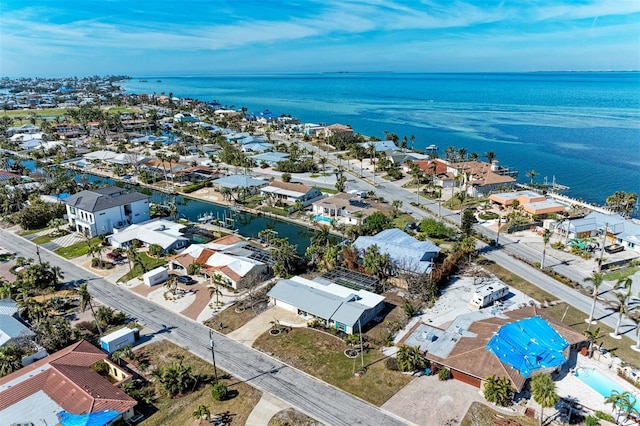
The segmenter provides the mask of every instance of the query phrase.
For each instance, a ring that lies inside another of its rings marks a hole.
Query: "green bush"
[[[204,188],[206,184],[205,182],[200,182],[196,183],[183,187],[182,190],[183,193],[190,193],[200,189]]]
[[[451,377],[450,371],[445,366],[438,371],[438,379],[441,381],[445,381],[450,379]]]
[[[603,420],[614,423],[615,421],[614,417],[602,411],[596,411],[594,414],[596,418]]]
[[[222,401],[226,399],[228,395],[228,389],[226,385],[223,383],[219,382],[215,384],[214,384],[211,391],[213,399],[217,401]]]
[[[483,212],[478,215],[479,218],[483,220],[489,220],[496,219],[500,216],[496,213],[492,212]]]

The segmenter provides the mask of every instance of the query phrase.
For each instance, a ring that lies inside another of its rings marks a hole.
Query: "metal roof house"
[[[248,175],[240,174],[235,175],[231,175],[219,178],[211,182],[219,189],[224,187],[233,190],[240,188],[244,188],[253,189],[262,187],[267,185],[270,182],[263,180],[254,178]]]
[[[18,319],[18,307],[15,301],[6,298],[0,300],[0,347],[7,345],[18,339],[22,339],[26,338],[30,340],[35,336],[35,333],[31,330]]]
[[[160,245],[165,253],[188,246],[190,241],[181,231],[185,229],[186,225],[163,219],[158,219],[143,223],[132,225],[120,231],[114,228],[114,233],[108,239],[111,245],[118,248],[124,248],[129,247],[132,241],[137,240],[148,246],[155,244]]]
[[[327,327],[332,327],[349,334],[359,332],[361,327],[365,325],[377,316],[384,308],[385,297],[365,290],[354,290],[334,283],[322,278],[317,278],[313,281],[296,276],[289,279],[280,280],[267,294],[271,304],[295,313],[310,320],[319,320]]]
[[[362,236],[357,238],[353,244],[361,256],[373,245],[377,246],[381,254],[389,254],[394,268],[400,271],[418,274],[430,273],[433,266],[433,261],[439,254],[440,248],[434,244],[428,241],[419,241],[398,228],[383,230],[375,236]]]
[[[63,201],[66,205],[68,221],[77,231],[92,237],[99,235],[112,233],[114,229],[128,225],[147,221],[150,219],[149,204],[149,196],[136,192],[127,192],[121,188],[110,186],[93,190],[85,190],[70,196]]]

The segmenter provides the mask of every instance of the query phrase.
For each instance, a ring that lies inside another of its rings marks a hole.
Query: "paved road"
[[[305,413],[327,424],[334,425],[399,425],[408,423],[392,415],[353,396],[282,363],[260,352],[247,347],[218,333],[215,340],[217,366],[262,391],[278,397]],[[89,272],[73,263],[45,250],[40,249],[42,260],[61,267],[64,272],[64,281],[77,284],[87,282],[91,293],[95,299],[115,309],[121,310],[144,325],[149,329],[208,361],[212,358],[209,343],[209,329],[201,324],[192,321],[102,279],[94,276]],[[0,239],[2,246],[8,250],[24,257],[36,258],[35,245],[5,230],[0,230]]]
[[[507,234],[500,233],[500,249],[492,249],[479,241],[478,248],[484,256],[512,272],[526,279],[542,289],[582,311],[587,315],[591,312],[592,298],[561,283],[529,265],[521,259],[531,263],[540,262],[541,253],[525,244],[519,244],[517,240]],[[370,171],[366,170],[361,171],[357,165],[349,165],[346,161],[338,159],[334,154],[325,152],[314,146],[298,140],[298,144],[303,145],[308,149],[315,151],[318,155],[327,157],[334,165],[340,165],[355,176],[361,176],[365,179],[356,178],[350,185],[356,189],[366,191],[375,190],[376,194],[388,200],[403,200],[403,209],[419,220],[426,217],[440,217],[452,224],[457,225],[461,223],[460,215],[443,207],[436,202],[418,196],[405,189],[386,181],[374,177]],[[547,254],[545,261],[548,268],[576,282],[584,284],[584,278],[591,275],[591,271],[579,271]],[[594,318],[613,328],[617,327],[618,315],[612,307],[600,302],[596,304]],[[619,331],[634,339],[636,330],[639,326],[625,316]],[[611,288],[604,284],[600,289],[599,300],[612,301],[616,298],[610,293]],[[478,224],[475,228],[477,232],[495,240],[497,233]],[[640,299],[635,297],[630,300],[630,306],[640,306]],[[410,203],[419,201],[427,210],[413,206]],[[377,187],[370,184],[375,180]]]

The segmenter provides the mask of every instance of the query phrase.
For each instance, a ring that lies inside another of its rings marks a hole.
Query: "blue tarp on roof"
[[[494,354],[504,363],[509,365],[518,370],[523,377],[528,378],[535,370],[557,367],[567,361],[562,352],[568,345],[567,341],[555,331],[548,322],[539,317],[533,317],[509,323],[501,327],[488,343],[486,348]]]
[[[59,421],[62,426],[104,426],[120,415],[121,414],[114,410],[106,410],[102,411],[76,415],[65,411],[63,411],[57,414]]]

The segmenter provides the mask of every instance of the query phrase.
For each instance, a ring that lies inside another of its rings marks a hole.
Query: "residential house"
[[[382,141],[377,141],[363,142],[359,144],[368,150],[373,145],[375,151],[377,152],[396,151],[398,148],[395,143],[391,140],[386,140]]]
[[[520,207],[526,212],[532,215],[538,215],[556,213],[563,213],[567,210],[566,206],[550,198],[532,191],[526,190],[524,191],[520,191],[490,194],[489,198],[490,200],[504,207],[512,206],[514,201],[517,201]]]
[[[329,223],[333,220],[339,223],[347,225],[356,225],[365,223],[367,218],[378,210],[355,194],[343,193],[338,194],[321,199],[312,203],[313,208],[314,220],[321,222]]]
[[[174,115],[174,122],[185,123],[192,122],[196,122],[200,120],[195,116],[189,113],[179,113]]]
[[[289,279],[280,280],[267,294],[271,304],[295,313],[305,319],[319,321],[326,327],[334,328],[348,334],[358,333],[365,325],[378,316],[385,306],[385,297],[366,290],[355,290],[340,285],[319,277],[313,280],[295,276]]]
[[[598,212],[592,212],[583,218],[579,219],[566,220],[556,225],[555,232],[567,237],[567,240],[571,238],[588,238],[593,237],[604,238],[605,244],[617,244],[634,253],[640,253],[640,225],[618,214],[612,214],[610,215]]]
[[[429,241],[421,241],[416,239],[412,236],[397,228],[392,228],[380,232],[374,236],[360,236],[354,241],[353,245],[363,257],[368,249],[375,245],[381,254],[389,254],[393,269],[398,272],[417,274],[431,273],[435,260],[440,252],[440,247]]]
[[[441,368],[445,367],[449,369],[453,378],[479,388],[488,376],[505,377],[515,391],[521,391],[529,377],[538,372],[552,372],[560,368],[576,353],[586,345],[585,337],[562,323],[548,317],[543,310],[535,306],[531,306],[515,310],[503,312],[492,307],[459,316],[445,328],[441,328],[419,322],[410,330],[400,343],[411,346],[419,346],[425,357],[431,361],[432,373],[436,373]]]
[[[316,136],[320,134],[324,134],[325,130],[325,127],[319,124],[305,123],[303,126],[303,134],[309,136]]]
[[[271,167],[277,167],[278,163],[289,159],[289,154],[285,153],[277,152],[268,152],[252,156],[251,158],[255,163],[259,165],[264,162],[266,164]]]
[[[237,191],[241,189],[247,190],[251,193],[255,193],[261,187],[268,185],[268,181],[260,179],[256,179],[248,175],[239,174],[221,177],[212,181],[212,184],[219,190],[226,187],[232,191]]]
[[[150,220],[149,203],[149,196],[136,192],[128,192],[121,188],[110,186],[93,190],[85,190],[70,196],[63,200],[66,205],[67,219],[72,227],[90,237],[113,233],[114,228],[119,228],[132,224],[144,222]]]
[[[490,193],[498,191],[501,188],[515,186],[518,172],[511,169],[498,166],[497,159],[490,164],[485,162],[475,161],[469,161],[452,163],[448,163],[447,167],[447,171],[453,173],[454,177],[460,176],[460,186],[463,187],[469,196],[474,197],[488,196]]]
[[[156,244],[162,247],[163,251],[166,253],[176,250],[182,249],[189,245],[190,240],[181,232],[187,227],[183,224],[163,219],[157,219],[143,223],[130,225],[130,226],[121,230],[115,229],[113,234],[108,237],[108,241],[113,247],[120,248],[128,248],[135,239],[147,247]]]
[[[15,301],[8,298],[0,299],[0,347],[16,343],[17,344],[24,343],[25,339],[29,342],[36,334],[20,320],[18,313],[18,307]]]
[[[128,420],[134,415],[134,408],[138,402],[117,387],[131,379],[130,375],[108,360],[106,354],[86,341],[82,340],[0,379],[0,418],[3,424],[9,425],[46,424],[52,425],[63,424],[108,424],[119,419]],[[111,382],[91,368],[98,362],[106,363]]]
[[[235,289],[249,288],[261,282],[268,277],[270,268],[273,263],[270,253],[255,246],[235,235],[230,235],[205,244],[193,244],[181,253],[170,258],[169,265],[170,270],[184,273],[190,264],[195,263],[202,265],[202,274],[212,278],[216,275],[220,277],[225,285]]]
[[[264,152],[272,150],[274,148],[273,144],[261,142],[252,142],[254,143],[243,144],[241,150],[244,152],[251,152],[264,153]]]
[[[436,159],[416,159],[412,160],[412,163],[419,167],[425,175],[432,176],[433,184],[441,188],[451,188],[454,184],[454,173],[448,171],[447,162]],[[409,164],[405,161],[403,168],[404,172],[408,173],[410,169]]]
[[[326,137],[330,137],[339,134],[351,134],[353,133],[353,129],[349,125],[337,124],[331,124],[333,125],[329,125],[324,128],[324,136]]]
[[[310,205],[324,196],[318,188],[296,183],[277,181],[273,181],[267,186],[260,188],[261,195],[264,196],[263,203],[277,202],[279,201],[289,205],[301,202],[303,207]]]

